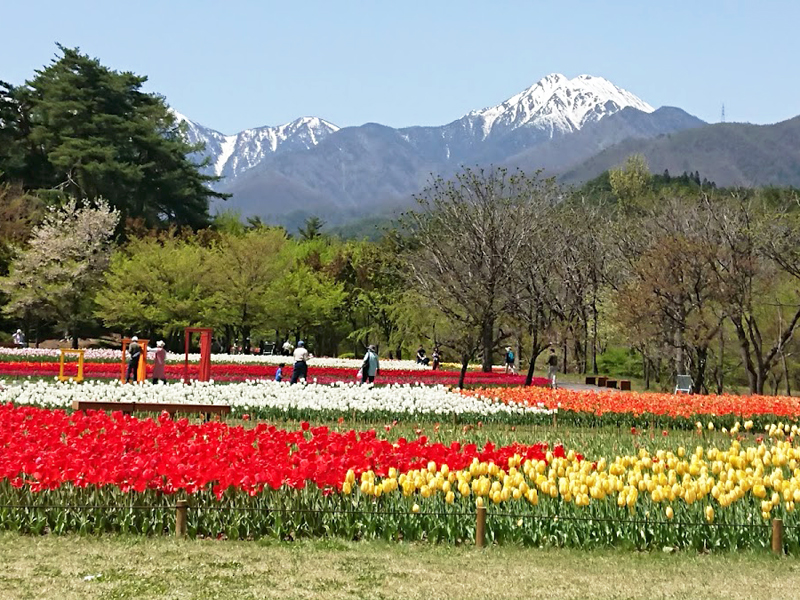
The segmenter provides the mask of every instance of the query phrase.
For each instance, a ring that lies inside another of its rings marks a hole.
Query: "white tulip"
[[[330,385],[311,383],[292,385],[270,381],[249,381],[218,385],[193,381],[189,386],[182,383],[123,385],[117,380],[109,381],[87,380],[82,384],[71,382],[26,381],[9,384],[3,382],[0,391],[0,402],[56,408],[69,408],[74,400],[86,401],[209,404],[222,404],[243,410],[274,409],[286,412],[290,410],[304,410],[346,412],[388,412],[400,415],[427,414],[441,415],[470,413],[486,416],[503,414],[510,415],[553,414],[545,408],[498,403],[489,398],[466,396],[449,390],[442,385],[430,386],[401,384],[378,387],[355,385],[351,382],[341,382]]]

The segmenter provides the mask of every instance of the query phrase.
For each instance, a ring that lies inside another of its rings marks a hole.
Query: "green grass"
[[[362,543],[326,540],[285,543],[280,542],[180,541],[169,538],[116,537],[22,537],[12,534],[0,534],[0,598],[19,599],[57,598],[64,600],[79,598],[223,598],[405,598],[651,598],[793,598],[800,583],[800,563],[763,553],[714,554],[606,551],[585,552],[559,549],[526,549],[510,546],[483,548],[406,544]]]

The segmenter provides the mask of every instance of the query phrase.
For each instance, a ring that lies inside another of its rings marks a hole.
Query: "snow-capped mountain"
[[[584,75],[569,79],[560,74],[551,74],[527,89],[498,105],[471,112],[457,120],[440,127],[411,127],[400,130],[403,138],[429,158],[446,162],[463,160],[489,140],[495,141],[518,129],[524,128],[536,138],[544,139],[579,130],[586,125],[628,107],[649,113],[655,109],[634,95],[603,78]],[[205,150],[202,155],[210,158],[209,172],[226,178],[223,187],[228,187],[239,175],[278,153],[289,150],[308,150],[340,129],[335,125],[317,117],[302,117],[288,124],[248,129],[233,135],[226,135],[196,123],[174,110],[177,120],[187,122],[187,138],[191,143],[205,142]],[[522,145],[535,141],[528,139]]]
[[[293,226],[312,213],[334,222],[371,215],[381,207],[395,207],[422,189],[432,174],[450,176],[463,165],[510,165],[532,172],[546,167],[548,175],[557,174],[609,146],[631,138],[648,138],[699,126],[704,123],[679,109],[655,111],[648,103],[603,78],[583,74],[572,79],[554,73],[498,105],[473,111],[445,125],[396,129],[372,123],[342,129],[317,117],[305,117],[282,126],[251,129],[227,136],[175,114],[185,122],[188,142],[205,142],[204,156],[210,160],[206,171],[223,177],[216,187],[233,195],[223,206],[240,211],[243,216],[257,215],[271,221]]]
[[[207,172],[233,180],[240,174],[258,164],[268,156],[291,150],[306,150],[314,146],[330,134],[338,130],[338,126],[316,117],[303,117],[289,123],[277,126],[267,126],[245,130],[233,135],[227,135],[195,123],[177,111],[173,110],[176,119],[186,123],[187,141],[193,144],[200,142],[206,144],[201,156],[211,158]]]
[[[605,78],[581,75],[571,80],[560,74],[551,74],[524,91],[496,106],[468,113],[459,121],[471,123],[474,130],[485,139],[491,135],[503,134],[521,127],[535,127],[549,131],[552,137],[554,132],[564,133],[578,130],[588,123],[597,121],[626,107],[632,107],[647,113],[653,112],[654,108],[631,93],[616,86]]]

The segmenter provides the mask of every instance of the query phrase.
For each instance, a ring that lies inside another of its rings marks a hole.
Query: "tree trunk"
[[[485,373],[491,373],[493,364],[492,358],[494,347],[494,319],[487,317],[484,321],[482,331],[482,343],[483,347],[482,364],[482,371]]]
[[[786,382],[786,396],[791,396],[791,387],[789,373],[785,354],[782,350],[781,354],[781,358],[783,370],[784,377]]]
[[[79,336],[77,332],[78,331],[74,332],[73,331],[72,338],[72,345],[71,343],[73,349],[78,349],[79,345]]]
[[[707,347],[697,348],[697,368],[693,384],[693,392],[697,394],[701,393],[705,385],[705,376],[707,360],[708,349]]]
[[[717,394],[721,395],[724,391],[724,348],[725,350],[724,341],[724,328],[720,326],[719,352],[718,363],[717,386]]]
[[[593,320],[592,343],[592,371],[594,375],[598,375],[597,355],[598,335],[598,311],[596,305],[596,297],[593,303]]]
[[[463,354],[462,359],[462,364],[460,373],[459,377],[458,388],[463,390],[464,386],[465,378],[469,362],[469,356]]]
[[[535,362],[540,352],[539,344],[538,329],[535,327],[531,333],[532,341],[532,348],[530,362],[525,381],[525,386],[531,386],[535,366]]]
[[[674,335],[675,352],[675,361],[676,375],[680,375],[684,374],[683,338],[683,331],[679,328],[677,328]]]

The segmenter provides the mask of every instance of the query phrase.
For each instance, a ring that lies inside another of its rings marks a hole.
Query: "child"
[[[282,380],[282,370],[285,365],[285,363],[280,363],[276,372],[275,377],[275,381],[277,382],[281,382]]]

